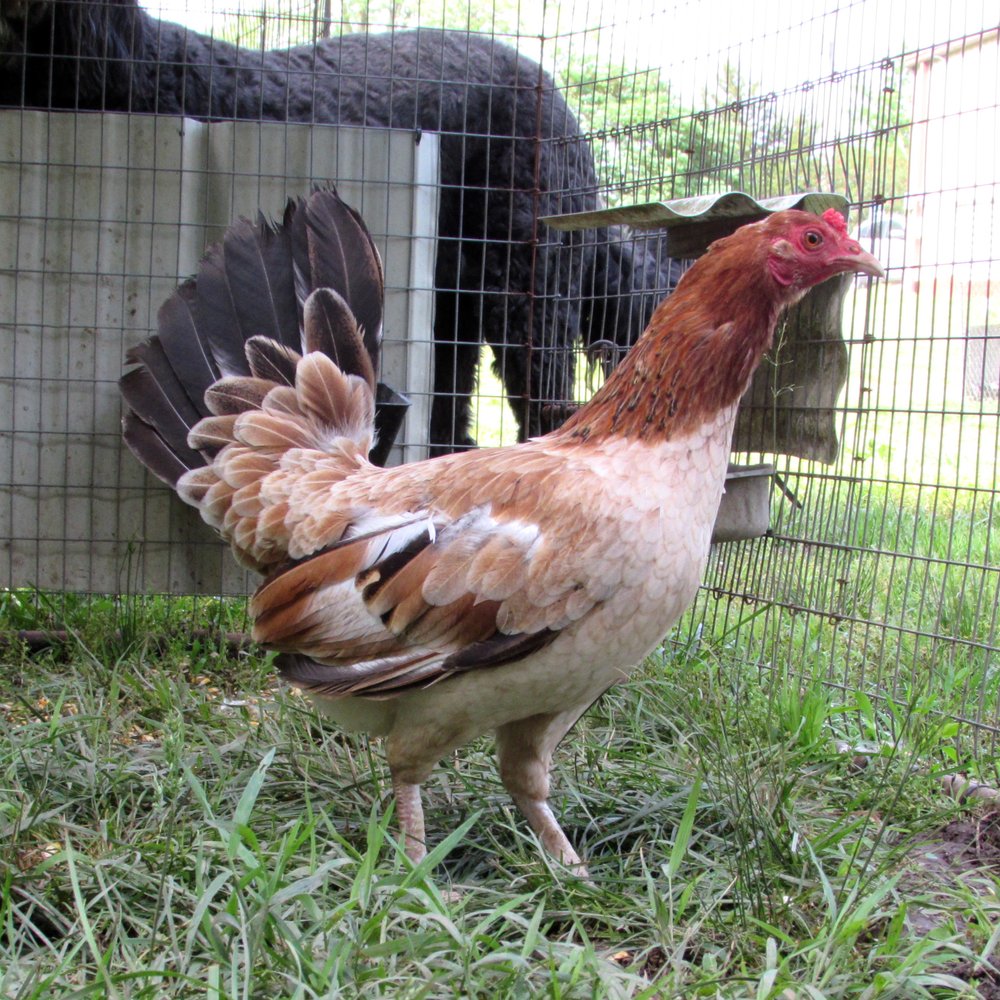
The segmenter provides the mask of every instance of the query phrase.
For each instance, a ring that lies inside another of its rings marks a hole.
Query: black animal
[[[625,346],[635,339],[672,276],[670,268],[641,259],[615,229],[569,235],[540,224],[540,216],[598,208],[598,182],[591,147],[551,78],[533,61],[491,38],[460,32],[423,29],[327,38],[310,45],[267,51],[239,48],[150,16],[133,0],[5,0],[0,19],[0,106],[183,114],[205,120],[240,119],[379,126],[433,131],[441,134],[441,188],[436,271],[434,400],[430,433],[435,453],[474,445],[468,429],[480,341],[485,338],[518,420],[521,438],[547,431],[565,416],[565,402],[572,398],[574,341]]]

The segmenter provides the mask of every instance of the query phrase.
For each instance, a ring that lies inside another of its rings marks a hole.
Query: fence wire
[[[38,200],[8,199],[0,219],[22,234],[64,220],[99,219],[73,150],[45,140],[66,112],[124,112],[283,123],[286,137],[259,138],[260,147],[294,142],[294,128],[312,125],[388,127],[441,136],[438,215],[432,253],[433,321],[421,334],[434,362],[405,368],[403,378],[433,381],[396,388],[429,395],[422,419],[406,425],[408,456],[509,441],[553,427],[595,388],[678,277],[662,234],[607,227],[566,235],[540,224],[541,216],[738,190],[760,198],[811,190],[838,191],[850,204],[849,227],[888,267],[887,281],[855,281],[845,295],[843,325],[850,366],[834,412],[836,451],[825,461],[789,453],[739,454],[740,462],[774,462],[770,532],[764,537],[715,547],[700,599],[673,638],[684,646],[703,642],[795,679],[821,679],[862,712],[868,698],[891,717],[892,705],[944,705],[963,730],[962,753],[987,770],[996,751],[1000,556],[996,461],[1000,445],[1000,302],[995,291],[1000,247],[1000,31],[991,5],[886,2],[545,4],[393,3],[150,4],[148,10],[94,0],[34,1],[0,17],[0,96],[8,136],[40,127],[40,152],[6,140],[1,163],[7,189],[24,191],[39,169],[49,178]],[[147,335],[161,288],[194,264],[177,250],[160,260],[154,245],[110,269],[43,241],[33,257],[23,235],[4,251],[3,337],[14,346],[2,377],[9,549],[17,551],[19,524],[58,524],[63,587],[87,590],[90,512],[72,514],[67,496],[91,483],[117,510],[138,474],[117,450],[110,451],[98,482],[47,450],[42,430],[72,436],[80,398],[112,394],[123,347]],[[243,203],[232,193],[220,202],[212,180],[177,226],[212,226]],[[72,279],[74,307],[63,313],[24,290],[33,275],[54,284]],[[273,161],[251,207],[275,215],[285,165]],[[7,587],[61,584],[52,574],[9,558]],[[135,279],[145,307],[100,306],[103,287]],[[94,171],[118,171],[122,185],[137,183],[114,143],[102,143]],[[83,351],[84,334],[103,323],[117,330],[111,355]],[[155,193],[177,169],[164,146],[146,165]],[[55,364],[64,402],[39,403],[40,382]],[[56,362],[47,352],[56,330],[69,330],[77,346]],[[108,560],[122,560],[128,532],[122,527],[103,540]],[[295,173],[298,185],[332,176],[327,162],[312,162]],[[408,221],[388,216],[385,232],[403,239]],[[173,519],[169,544],[195,545]],[[397,283],[401,295],[415,290],[406,264]],[[24,109],[56,110],[40,125]],[[421,338],[411,323],[387,336]],[[385,167],[365,161],[358,174],[377,175]],[[212,76],[223,64],[239,66],[236,76]],[[27,488],[36,504],[17,519]],[[55,179],[60,156],[74,169]],[[166,503],[148,483],[147,503]]]

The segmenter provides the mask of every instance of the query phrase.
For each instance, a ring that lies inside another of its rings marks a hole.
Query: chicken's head
[[[858,272],[877,277],[885,276],[884,270],[876,258],[862,248],[856,240],[849,236],[843,216],[832,207],[819,216],[801,211],[793,210],[777,213],[760,224],[767,234],[767,266],[774,281],[789,293],[789,297],[796,298],[811,287],[837,274]]]

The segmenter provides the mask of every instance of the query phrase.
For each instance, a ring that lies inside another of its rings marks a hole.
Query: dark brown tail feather
[[[382,323],[383,270],[377,249],[360,216],[330,188],[322,188],[303,199],[288,202],[281,225],[240,220],[229,228],[220,244],[209,247],[195,277],[183,283],[158,311],[158,334],[129,351],[125,360],[135,366],[119,380],[124,399],[123,436],[130,449],[153,473],[173,487],[184,472],[207,463],[214,449],[195,450],[188,446],[187,433],[199,419],[217,411],[223,400],[206,403],[206,391],[221,378],[251,376],[252,370],[280,384],[291,384],[299,354],[311,349],[326,352],[345,373],[357,374],[373,387],[377,377]],[[379,385],[378,399],[399,406],[401,396]],[[391,441],[382,440],[371,458],[384,461]],[[375,421],[381,431],[388,423],[380,412]],[[362,333],[364,350],[358,351],[357,331]],[[241,383],[228,382],[229,394]]]

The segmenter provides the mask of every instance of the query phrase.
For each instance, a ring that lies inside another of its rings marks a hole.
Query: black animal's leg
[[[437,313],[435,319],[435,348],[434,397],[431,410],[430,453],[431,457],[477,446],[470,433],[471,411],[471,397],[474,392],[480,345],[477,304],[469,300],[478,299],[476,294],[440,292],[437,297]]]
[[[573,396],[574,349],[578,336],[579,316],[562,301],[536,296],[527,308],[519,308],[512,302],[504,309],[497,307],[488,314],[484,333],[494,355],[493,368],[503,385],[518,425],[518,439],[523,440],[544,434],[557,427],[568,417]]]

